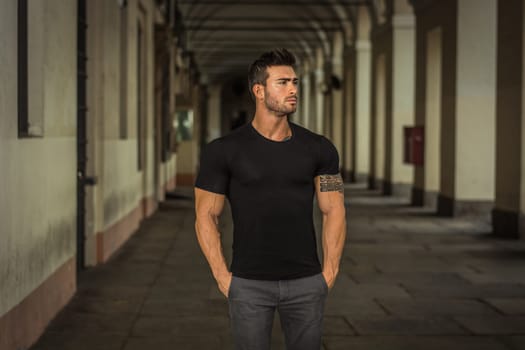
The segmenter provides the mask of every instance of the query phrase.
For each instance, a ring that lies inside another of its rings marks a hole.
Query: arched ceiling
[[[186,49],[191,55],[201,75],[211,82],[217,81],[227,76],[246,75],[249,64],[263,52],[276,47],[285,47],[291,50],[300,61],[315,57],[316,48],[321,48],[327,58],[331,54],[330,41],[334,32],[339,31],[343,33],[347,41],[352,34],[352,27],[354,8],[361,5],[368,5],[371,0],[177,0],[177,6],[182,18],[185,30]]]

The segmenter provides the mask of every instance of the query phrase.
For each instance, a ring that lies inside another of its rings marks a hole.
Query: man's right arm
[[[220,233],[218,229],[218,220],[224,206],[225,197],[224,195],[195,188],[195,203],[196,217],[195,228],[199,244],[211,268],[213,275],[217,282],[220,290],[227,297],[232,277],[227,267],[225,259],[223,254]]]

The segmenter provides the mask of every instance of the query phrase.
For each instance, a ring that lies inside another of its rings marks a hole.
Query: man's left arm
[[[344,188],[342,178],[338,173],[334,175],[320,175],[315,177],[315,185],[318,204],[323,216],[322,241],[323,251],[323,275],[330,290],[335,282],[338,272],[346,235],[346,219],[344,201]]]

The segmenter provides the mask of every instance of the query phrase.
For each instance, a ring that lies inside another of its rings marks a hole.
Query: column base
[[[411,205],[416,206],[423,206],[424,204],[424,197],[425,193],[424,190],[417,187],[413,186],[411,192]]]
[[[456,216],[474,216],[481,217],[490,222],[491,212],[494,205],[492,201],[474,200],[459,200],[446,196],[440,194],[438,197],[438,215],[443,216],[455,217]]]
[[[454,215],[454,200],[451,198],[440,194],[438,195],[437,204],[437,214],[440,216],[449,217],[453,217]]]
[[[411,198],[411,192],[412,186],[411,184],[401,183],[392,183],[394,184],[388,183],[391,188],[391,193],[393,196],[400,197]]]
[[[433,208],[436,210],[436,214],[438,211],[438,193],[434,191],[426,191],[424,194],[424,206],[428,207]]]
[[[341,171],[344,182],[351,183],[355,183],[356,181],[356,179],[355,174],[353,170],[343,170]]]
[[[368,181],[368,174],[364,173],[357,173],[355,179],[357,183],[367,183]]]
[[[392,196],[392,195],[409,198],[411,191],[411,185],[407,184],[397,183],[399,184],[392,184],[390,181],[381,179],[376,179],[370,176],[367,179],[368,189],[373,190],[380,189],[382,195],[387,196]]]
[[[430,191],[426,191],[420,188],[416,187],[412,187],[411,196],[411,205],[416,206],[423,206],[432,208],[436,208],[438,204],[438,193]]]
[[[525,240],[525,213],[521,212],[519,216],[520,216],[519,223],[520,224],[519,231],[519,239],[524,240]]]
[[[416,187],[412,187],[411,200],[411,204],[415,206],[425,206],[427,207],[436,208],[437,215],[445,217],[468,216],[474,216],[482,218],[488,221],[490,220],[491,211],[493,207],[493,201],[478,201],[456,200],[447,196],[430,191],[425,191]]]
[[[520,237],[520,222],[525,223],[524,217],[523,213],[521,216],[518,212],[494,208],[492,211],[492,222],[493,232],[496,236],[504,238],[519,239]]]
[[[378,189],[380,190],[382,195],[387,196],[393,195],[392,194],[392,184],[388,181],[381,179],[376,179],[372,177],[369,177],[368,181],[369,189],[374,189],[374,190]]]
[[[386,196],[391,196],[393,193],[393,187],[391,182],[387,180],[380,180],[381,184],[380,187],[382,190],[382,194]]]
[[[369,190],[375,190],[377,189],[376,182],[375,178],[372,176],[368,175],[367,178],[367,186]]]

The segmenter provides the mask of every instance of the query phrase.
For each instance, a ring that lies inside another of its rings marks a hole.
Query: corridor
[[[254,121],[258,106],[273,109],[275,83],[294,82],[289,96],[274,100],[294,107],[277,113],[295,125],[327,138],[331,151],[299,145],[319,161],[331,154],[333,170],[325,175],[340,174],[346,186],[348,233],[339,279],[328,297],[324,330],[324,350],[500,349],[525,350],[525,0],[0,0],[0,97],[0,350],[231,349],[227,300],[219,292],[195,238],[193,190],[208,144]],[[295,58],[283,66],[294,73],[270,80],[269,67],[259,77],[248,69],[268,53],[286,48]],[[228,211],[221,222],[226,256],[230,259],[232,224]],[[245,152],[244,144],[214,157],[231,156],[230,167],[239,164],[233,154]],[[284,347],[276,320],[273,349]],[[283,208],[298,208],[283,201]]]
[[[340,275],[327,300],[323,342],[324,350],[418,350],[510,350],[525,350],[525,242],[498,238],[490,234],[491,225],[471,217],[443,218],[436,216],[430,208],[411,206],[408,201],[399,197],[385,197],[358,184],[346,184],[348,233]],[[160,350],[231,349],[227,302],[217,289],[194,234],[194,212],[191,188],[185,187],[173,192],[154,215],[143,221],[138,231],[106,264],[86,270],[79,275],[78,291],[71,301],[50,324],[32,350],[128,350],[151,349]],[[230,212],[226,209],[220,223],[227,260],[231,252],[231,228]],[[273,349],[284,349],[282,336],[276,321],[273,336]]]

